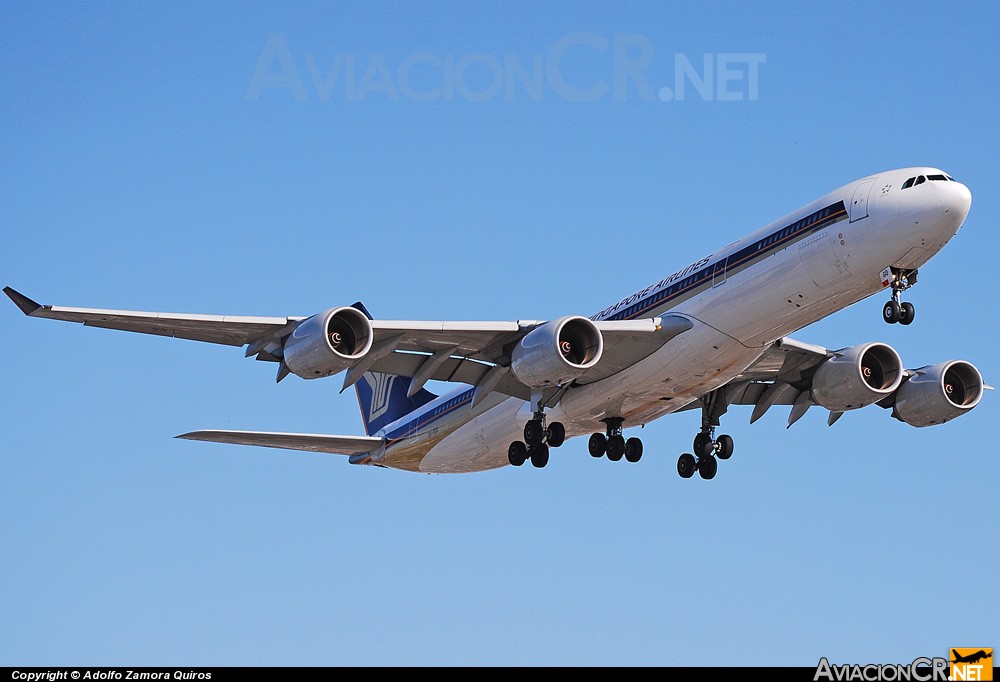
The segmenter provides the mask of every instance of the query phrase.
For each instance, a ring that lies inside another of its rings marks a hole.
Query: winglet
[[[2,290],[19,308],[25,315],[31,315],[43,306],[41,305],[26,296],[7,286]]]

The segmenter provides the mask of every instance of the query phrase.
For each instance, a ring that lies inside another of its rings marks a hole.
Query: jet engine
[[[913,375],[900,386],[896,393],[893,414],[898,419],[912,426],[920,427],[941,424],[965,413],[977,405],[982,397],[984,386],[981,374],[975,366],[965,361],[953,360],[913,370]]]
[[[529,387],[540,388],[561,385],[573,380],[598,363],[603,351],[603,338],[599,330],[591,320],[578,316],[569,316],[547,322],[537,327],[524,336],[512,351],[511,371],[516,378]]]
[[[823,362],[815,372],[812,383],[812,397],[815,403],[834,412],[840,412],[865,407],[889,396],[899,387],[903,377],[902,362],[897,352],[890,346],[880,343],[868,343],[836,351],[834,356]]]
[[[363,357],[373,344],[373,331],[370,321],[361,311],[352,307],[333,308],[305,320],[295,328],[284,344],[283,353],[284,363],[291,372],[304,379],[314,379],[333,375],[347,368],[355,361]]]

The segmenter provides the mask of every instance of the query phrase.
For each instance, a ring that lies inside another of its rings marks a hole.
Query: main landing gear
[[[703,479],[709,480],[715,477],[718,469],[718,460],[728,460],[734,452],[734,442],[731,436],[723,434],[715,438],[714,433],[721,416],[728,409],[725,394],[718,391],[713,391],[701,399],[702,405],[702,427],[693,440],[694,454],[686,453],[680,455],[677,464],[678,474],[683,478],[691,478],[696,470]]]
[[[624,457],[629,462],[634,463],[640,461],[643,451],[643,445],[641,439],[633,437],[626,440],[622,434],[622,425],[624,420],[620,418],[608,418],[602,420],[607,426],[606,434],[598,433],[592,434],[588,442],[588,450],[593,457],[598,458],[606,454],[611,461],[619,461]]]
[[[529,459],[534,467],[539,468],[545,467],[549,459],[549,447],[560,447],[565,442],[565,426],[559,422],[554,422],[546,426],[543,411],[537,411],[525,425],[523,433],[524,441],[513,441],[508,448],[508,462],[514,466],[521,466]]]
[[[883,318],[886,323],[908,325],[912,323],[915,315],[915,308],[911,302],[901,302],[901,293],[915,284],[917,280],[917,270],[905,270],[894,267],[890,269],[892,277],[891,285],[892,289],[891,300],[887,302],[883,308]]]

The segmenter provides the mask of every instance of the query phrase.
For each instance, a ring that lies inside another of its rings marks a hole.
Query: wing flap
[[[344,455],[360,455],[372,452],[381,446],[383,440],[377,437],[265,432],[217,430],[202,430],[179,435],[175,438],[240,445],[245,445]]]

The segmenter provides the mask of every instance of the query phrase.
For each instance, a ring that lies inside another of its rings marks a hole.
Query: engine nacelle
[[[578,316],[569,316],[547,322],[527,333],[512,351],[511,371],[516,378],[529,387],[542,388],[564,384],[576,378],[597,364],[603,352],[603,337],[596,325],[589,319]]]
[[[897,352],[890,346],[880,343],[868,343],[836,351],[834,356],[823,362],[815,372],[812,383],[812,397],[814,402],[832,411],[839,412],[865,407],[889,396],[900,386],[903,376],[902,362]]]
[[[953,360],[914,370],[915,374],[902,384],[896,392],[893,416],[910,425],[920,427],[941,424],[967,412],[976,406],[982,397],[984,386],[981,374],[977,368],[970,363],[958,360]]]
[[[371,323],[365,314],[353,307],[338,307],[310,317],[299,324],[285,342],[283,350],[283,361],[291,372],[304,379],[322,378],[333,375],[347,368],[355,361],[363,357],[373,345],[373,332]]]

